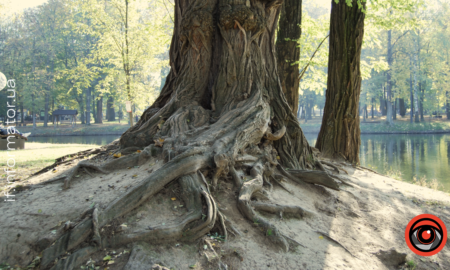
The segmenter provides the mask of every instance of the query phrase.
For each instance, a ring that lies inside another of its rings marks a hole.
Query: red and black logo
[[[422,256],[431,256],[436,254],[442,250],[446,243],[447,239],[447,230],[444,223],[437,217],[433,215],[429,214],[423,214],[417,216],[410,221],[407,226],[405,232],[405,239],[408,246],[415,254]]]

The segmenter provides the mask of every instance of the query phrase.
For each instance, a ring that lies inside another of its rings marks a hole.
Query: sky
[[[7,5],[12,8],[14,12],[23,10],[23,9],[40,5],[48,1],[46,0],[0,0],[1,5],[5,3],[9,4]],[[330,0],[314,0],[315,4],[319,6],[325,7],[329,7],[331,4]]]
[[[14,12],[20,11],[24,9],[37,6],[47,2],[47,0],[0,0],[0,4],[3,5],[5,5]]]

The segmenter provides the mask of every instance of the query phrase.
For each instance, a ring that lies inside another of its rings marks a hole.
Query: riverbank
[[[283,181],[284,188],[274,184],[270,197],[282,205],[301,206],[312,214],[299,219],[275,215],[265,215],[282,233],[302,245],[287,252],[277,250],[269,238],[271,234],[259,232],[256,222],[247,221],[239,213],[234,192],[227,192],[234,186],[228,182],[221,182],[221,193],[215,197],[222,212],[242,235],[234,236],[230,234],[227,242],[218,241],[215,237],[208,237],[210,244],[208,250],[198,243],[178,242],[174,243],[152,244],[137,241],[127,246],[101,250],[80,260],[77,264],[85,265],[89,261],[96,266],[105,265],[104,258],[108,256],[113,262],[107,264],[110,270],[128,269],[125,264],[149,264],[144,258],[173,269],[214,269],[214,254],[220,253],[219,258],[231,269],[384,269],[450,269],[450,249],[448,244],[440,253],[431,257],[419,257],[409,250],[405,242],[405,227],[413,217],[425,213],[436,215],[449,227],[450,223],[450,194],[399,181],[347,165],[339,164],[348,174],[341,172],[340,176],[349,184],[340,186],[340,191],[287,180]],[[148,166],[135,167],[117,171],[108,175],[80,173],[73,181],[70,189],[61,191],[62,182],[53,182],[42,186],[43,182],[65,172],[76,164],[58,167],[57,173],[50,172],[30,179],[24,185],[24,191],[17,193],[15,202],[0,202],[0,213],[6,222],[0,223],[0,242],[5,244],[5,248],[0,248],[0,262],[25,268],[41,253],[38,243],[46,247],[64,232],[64,223],[75,220],[94,204],[102,211],[129,187],[137,187],[148,175],[149,171],[156,170],[164,164],[153,157]],[[147,228],[176,224],[187,212],[185,204],[173,191],[174,186],[170,186],[150,199],[134,212],[123,217],[122,224],[116,233],[125,234]]]
[[[9,181],[14,180],[15,184],[19,184],[28,177],[41,169],[54,163],[56,158],[69,154],[98,147],[100,145],[84,144],[56,144],[32,142],[26,142],[25,149],[16,151],[14,151],[15,171],[14,178]],[[0,168],[6,168],[7,155],[6,151],[0,151],[2,158],[0,161]],[[7,175],[2,172],[2,179],[6,180],[0,182],[0,192],[5,188]]]
[[[435,119],[427,117],[426,116],[425,121],[418,123],[411,123],[406,118],[395,120],[393,125],[386,125],[386,117],[377,117],[373,119],[366,119],[366,122],[363,122],[363,119],[360,119],[360,126],[361,134],[446,134],[450,133],[450,122],[446,119]],[[300,125],[304,133],[319,133],[322,121],[321,117],[316,117],[306,122],[303,120],[300,121]]]
[[[93,136],[116,135],[120,135],[124,133],[130,126],[125,122],[120,124],[116,122],[111,123],[107,122],[103,124],[95,124],[93,123],[89,126],[78,124],[72,128],[70,125],[64,125],[55,127],[51,126],[45,127],[39,126],[35,129],[31,126],[22,127],[18,127],[19,131],[23,133],[31,132],[30,137],[41,137],[64,136]]]

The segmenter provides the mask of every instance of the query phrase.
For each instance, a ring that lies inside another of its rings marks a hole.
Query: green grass
[[[76,144],[54,144],[46,143],[26,142],[25,147],[26,149],[13,151],[14,157],[10,156],[15,159],[15,166],[11,167],[11,171],[14,168],[16,172],[15,175],[16,182],[22,181],[33,173],[38,171],[43,168],[54,163],[56,158],[69,154],[98,147],[98,145]],[[0,163],[0,168],[6,168],[8,164],[6,164],[8,157],[7,151],[0,151],[1,158]],[[0,185],[0,189],[7,184],[6,179],[6,174],[2,170]]]
[[[55,127],[54,128],[52,124],[47,127],[43,127],[41,122],[34,131],[32,127],[28,125],[25,127],[16,127],[20,132],[25,133],[31,132],[33,135],[44,136],[67,135],[90,135],[110,133],[120,134],[126,131],[129,127],[128,123],[122,120],[120,124],[116,121],[114,122],[105,122],[102,124],[92,124],[89,126],[78,124],[72,128],[71,125],[66,124]]]
[[[413,260],[409,260],[407,263],[407,265],[408,269],[413,270],[416,268],[416,264]]]

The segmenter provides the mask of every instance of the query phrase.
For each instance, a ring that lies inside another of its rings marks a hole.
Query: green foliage
[[[414,270],[416,268],[416,264],[413,260],[409,260],[407,263],[407,265],[410,270]]]
[[[52,104],[50,110],[63,106],[83,112],[86,107],[86,90],[91,87],[94,98],[111,96],[115,100],[114,109],[121,110],[124,100],[128,99],[125,84],[124,64],[128,66],[128,74],[131,79],[130,96],[136,107],[136,112],[140,113],[153,102],[160,87],[160,70],[168,65],[168,46],[172,32],[172,22],[169,14],[171,6],[166,6],[159,0],[146,1],[140,0],[129,1],[128,46],[125,46],[124,31],[124,0],[103,1],[97,0],[52,0],[40,6],[15,14],[7,12],[10,7],[1,7],[1,12],[7,16],[0,16],[0,71],[6,74],[8,78],[16,78],[18,95],[18,105],[23,105],[24,109],[37,112],[44,109],[45,95],[49,96],[48,102]],[[125,60],[122,56],[126,47],[130,57]]]
[[[225,240],[225,236],[221,235],[216,232],[212,234],[208,234],[207,236],[214,240],[216,240],[220,242],[224,242]]]

